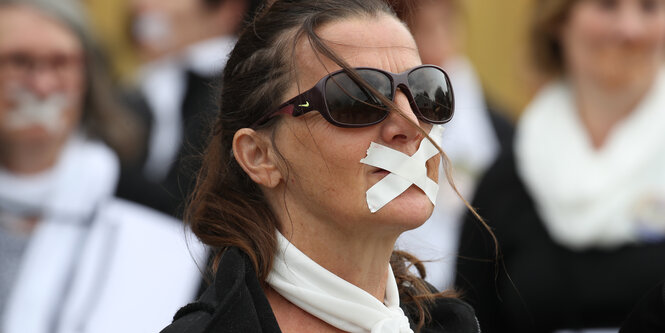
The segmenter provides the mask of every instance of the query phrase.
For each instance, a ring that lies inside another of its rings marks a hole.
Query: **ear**
[[[234,156],[237,162],[252,180],[258,184],[269,188],[273,188],[277,186],[283,178],[275,161],[272,145],[269,139],[264,134],[256,132],[255,130],[247,128],[242,128],[235,133],[232,147]]]

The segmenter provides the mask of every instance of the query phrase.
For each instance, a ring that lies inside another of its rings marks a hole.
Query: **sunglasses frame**
[[[433,65],[420,65],[411,68],[398,74],[371,67],[357,67],[353,70],[370,70],[382,73],[391,80],[392,92],[392,100],[394,100],[398,87],[405,94],[417,118],[427,123],[434,124],[444,124],[451,120],[454,114],[455,99],[451,81],[447,74],[441,67]],[[426,118],[422,115],[412,94],[408,81],[408,77],[413,71],[424,68],[432,68],[441,72],[444,76],[451,98],[451,112],[449,118],[439,121],[433,121]],[[262,117],[253,124],[252,129],[264,124],[272,118],[279,115],[288,114],[297,117],[312,111],[317,111],[330,123],[336,126],[346,128],[356,128],[372,126],[379,123],[387,118],[390,111],[386,110],[385,115],[378,120],[370,123],[362,124],[349,124],[339,122],[333,119],[328,108],[325,91],[327,81],[337,74],[346,72],[343,68],[328,74],[318,81],[313,87],[281,104],[276,111],[267,114]]]

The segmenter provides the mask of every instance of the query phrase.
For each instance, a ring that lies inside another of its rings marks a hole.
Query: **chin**
[[[380,209],[376,214],[380,213],[390,219],[392,224],[399,225],[404,231],[414,229],[422,225],[431,215],[433,211],[434,205],[430,202],[428,197],[418,188],[411,186],[411,187]]]

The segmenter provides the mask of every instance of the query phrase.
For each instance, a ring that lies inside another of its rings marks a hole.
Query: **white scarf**
[[[399,298],[397,286],[393,273],[389,264],[385,299],[384,304],[367,292],[341,278],[319,265],[300,251],[284,237],[281,233],[277,232],[278,248],[271,271],[267,279],[269,285],[289,301],[310,314],[339,329],[350,332],[393,333],[412,333],[408,319],[399,306]]]
[[[22,258],[22,263],[4,313],[0,314],[0,331],[9,333],[18,332],[26,333],[50,331],[54,312],[64,306],[61,302],[63,293],[68,287],[71,269],[79,256],[85,255],[81,248],[90,225],[90,218],[99,204],[111,198],[116,186],[119,169],[117,158],[109,148],[100,143],[88,141],[75,134],[67,143],[53,168],[41,175],[28,177],[14,175],[5,170],[0,170],[0,210],[8,209],[10,214],[20,215],[23,211],[40,213],[43,217],[31,236],[30,242]],[[10,203],[14,207],[5,207],[4,203]]]
[[[525,111],[518,125],[515,145],[517,169],[533,197],[550,235],[561,244],[577,249],[592,247],[614,247],[628,243],[661,239],[665,236],[665,70],[661,70],[649,92],[628,117],[615,126],[603,146],[598,149],[594,148],[578,115],[573,94],[569,85],[564,81],[555,82],[544,88]]]
[[[103,144],[85,139],[82,135],[74,134],[65,145],[54,167],[37,175],[24,176],[12,173],[0,166],[0,209],[14,213],[33,212],[48,218],[61,218],[79,219],[91,214],[97,203],[104,199],[111,197],[115,190],[119,172],[119,164],[116,156],[110,149]]]

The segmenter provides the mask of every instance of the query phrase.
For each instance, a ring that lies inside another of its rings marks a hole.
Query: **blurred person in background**
[[[83,12],[76,2],[61,0],[0,0],[0,332],[7,333],[85,332],[151,332],[169,322],[173,311],[183,302],[194,297],[200,275],[186,246],[182,224],[165,215],[113,197],[119,171],[119,159],[111,148],[132,155],[133,119],[116,106]],[[194,254],[199,255],[198,246],[193,246]]]
[[[458,284],[466,290],[468,299],[476,308],[484,332],[551,332],[560,329],[614,328],[607,332],[615,332],[637,301],[665,275],[665,73],[662,66],[665,40],[665,0],[540,0],[535,3],[533,34],[534,59],[540,70],[552,78],[527,107],[517,126],[514,149],[501,156],[480,184],[473,205],[493,228],[502,248],[501,261],[495,264],[493,245],[472,218],[467,219],[461,239]]]
[[[236,41],[236,35],[258,6],[261,0],[130,0],[132,38],[143,64],[137,75],[137,90],[128,97],[129,105],[148,124],[146,140],[140,145],[142,156],[137,163],[124,166],[118,190],[118,196],[144,204],[169,214],[178,216],[187,193],[193,185],[193,175],[197,168],[190,157],[200,154],[207,137],[209,124],[217,107],[216,89],[219,84],[218,80],[229,53]]]
[[[462,52],[464,35],[463,20],[464,10],[462,1],[456,0],[423,0],[419,1],[399,0],[389,1],[400,18],[406,22],[414,36],[423,63],[441,66],[449,73],[455,92],[455,121],[447,124],[443,137],[443,146],[452,163],[453,177],[462,194],[467,200],[471,200],[477,181],[494,160],[503,145],[508,144],[511,140],[513,126],[495,111],[488,108],[479,78],[470,61]],[[453,287],[456,257],[462,217],[467,208],[450,187],[442,186],[447,189],[439,192],[434,212],[429,220],[419,228],[403,233],[397,241],[398,247],[415,255],[424,262],[427,273],[426,280],[441,290]]]

